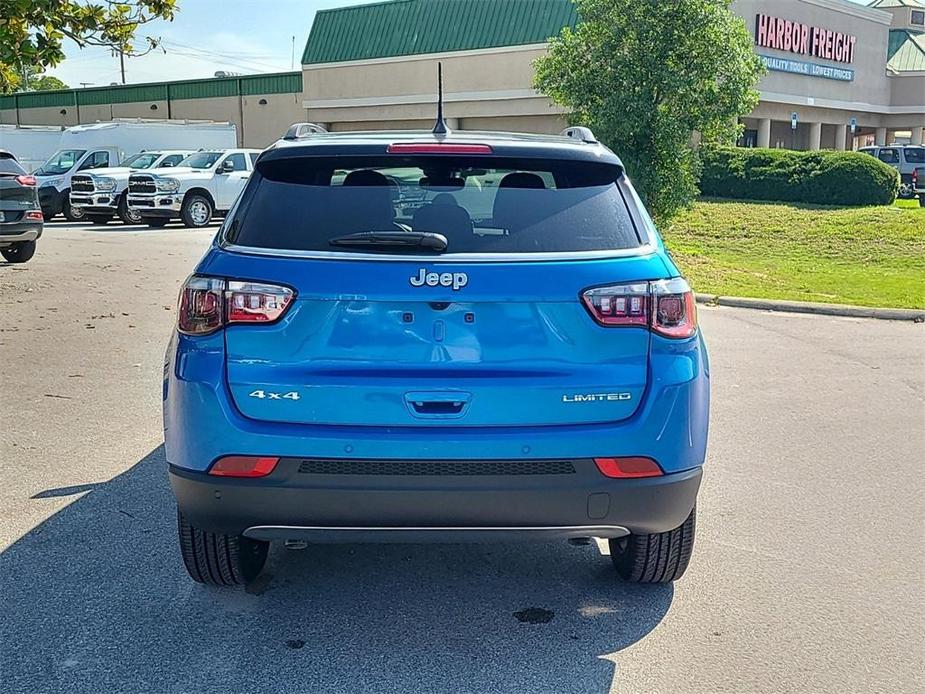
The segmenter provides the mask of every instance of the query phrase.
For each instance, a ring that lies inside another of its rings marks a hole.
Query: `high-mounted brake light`
[[[616,457],[612,458],[595,458],[594,461],[599,471],[608,478],[637,478],[654,477],[663,475],[663,471],[655,460],[647,457]]]
[[[16,176],[15,180],[21,185],[28,186],[33,186],[37,185],[37,180],[34,175],[27,174],[25,175],[20,175]]]
[[[279,461],[279,457],[249,456],[226,456],[216,461],[208,472],[209,475],[230,477],[247,478],[263,477],[269,475],[275,468]]]
[[[294,293],[290,288],[275,285],[193,276],[186,281],[180,292],[178,315],[178,331],[188,335],[203,335],[211,333],[227,325],[241,323],[270,323],[279,319],[291,303]]]
[[[666,337],[682,339],[693,336],[697,329],[697,319],[694,295],[688,283],[682,277],[668,280],[613,285],[586,290],[582,295],[582,302],[596,322],[605,327],[647,327],[654,332]]]
[[[445,144],[435,143],[393,143],[388,146],[387,152],[394,154],[492,154],[493,150],[489,145],[483,144],[467,144],[449,143]]]

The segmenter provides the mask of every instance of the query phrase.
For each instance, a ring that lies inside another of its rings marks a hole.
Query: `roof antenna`
[[[445,135],[449,133],[449,129],[444,121],[443,108],[443,91],[442,68],[442,63],[438,61],[438,101],[437,105],[438,109],[437,114],[437,119],[434,127],[432,133],[436,135]]]

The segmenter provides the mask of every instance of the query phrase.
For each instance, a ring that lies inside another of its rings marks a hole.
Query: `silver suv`
[[[913,181],[913,172],[919,167],[925,165],[925,146],[919,145],[892,145],[861,148],[859,151],[875,157],[899,171],[901,180],[900,182],[899,197],[903,199],[910,199],[916,197],[915,185]]]

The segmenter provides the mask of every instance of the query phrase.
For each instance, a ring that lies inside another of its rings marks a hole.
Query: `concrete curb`
[[[726,297],[715,295],[697,293],[696,301],[702,304],[783,312],[804,313],[822,315],[920,322],[925,322],[925,310],[863,307],[844,305],[734,297]]]

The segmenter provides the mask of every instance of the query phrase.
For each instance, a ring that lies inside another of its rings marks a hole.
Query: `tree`
[[[53,76],[47,75],[32,77],[28,82],[28,89],[31,91],[45,91],[67,89],[70,87],[59,79]]]
[[[691,142],[694,132],[700,132],[703,141],[732,144],[740,131],[735,117],[749,113],[758,103],[757,82],[765,69],[752,48],[752,39],[743,21],[728,10],[732,0],[661,0],[657,3],[638,0],[575,0],[581,20],[576,29],[565,28],[550,44],[548,53],[536,61],[535,87],[569,110],[574,123],[591,126],[598,138],[617,152],[655,219],[663,223],[698,195],[699,161]]]
[[[83,0],[4,0],[0,5],[0,93],[10,93],[21,86],[22,75],[56,65],[64,59],[62,43],[65,39],[71,39],[81,47],[90,45],[111,47],[128,55],[137,55],[157,47],[159,39],[145,36],[146,50],[135,49],[134,36],[138,27],[158,19],[172,20],[176,11],[176,0],[105,0],[98,2]]]

